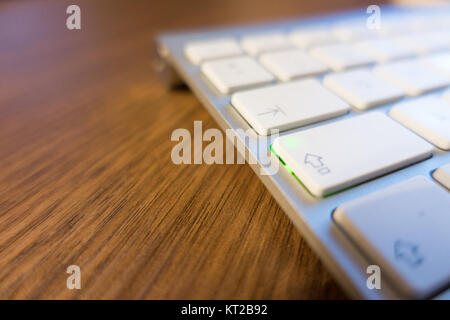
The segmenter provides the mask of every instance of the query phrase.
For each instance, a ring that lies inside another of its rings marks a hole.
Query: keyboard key
[[[424,58],[422,60],[426,65],[431,67],[434,70],[444,73],[450,77],[450,55],[449,51],[444,53],[434,54]]]
[[[407,47],[397,43],[390,39],[386,39],[382,38],[384,39],[368,40],[355,43],[355,45],[365,53],[375,59],[377,62],[384,63],[388,61],[415,56],[415,52]]]
[[[313,195],[324,196],[401,168],[429,157],[433,149],[431,145],[384,114],[376,112],[366,114],[338,121],[276,138],[271,149],[279,156]]]
[[[338,42],[337,38],[329,30],[323,29],[305,29],[292,32],[290,36],[291,41],[297,46],[304,49],[324,45],[333,44]]]
[[[243,52],[240,47],[238,43],[233,39],[223,38],[225,39],[218,39],[199,42],[188,43],[184,48],[185,54],[190,61],[195,64],[199,64],[204,61],[209,60],[233,56],[241,55]]]
[[[261,55],[260,61],[267,69],[273,73],[282,81],[290,81],[296,78],[320,74],[326,72],[328,69],[326,65],[315,59],[302,50],[298,49],[268,53]]]
[[[450,28],[450,15],[447,11],[447,13],[437,14],[433,15],[432,19],[431,20],[433,23],[433,28],[435,28],[435,30],[445,30]]]
[[[365,54],[353,46],[349,44],[336,44],[314,48],[311,51],[311,55],[312,55],[323,62],[336,71],[341,71],[348,68],[366,65],[373,63],[374,59]]]
[[[406,298],[426,298],[436,294],[447,286],[450,280],[450,194],[425,177],[418,176],[344,204],[338,207],[333,214],[334,221],[366,254],[370,258],[368,263],[379,265],[385,275],[384,279],[388,279],[393,282],[399,293]]]
[[[429,15],[421,15],[413,14],[415,15],[408,17],[410,18],[403,22],[410,25],[410,34],[423,33],[427,31],[436,31],[436,27],[435,20]]]
[[[417,99],[401,103],[393,107],[389,113],[390,116],[438,147],[445,150],[450,150],[450,103],[440,98],[434,97],[424,97]]]
[[[405,89],[408,94],[413,96],[422,94],[426,92],[444,87],[450,83],[450,78],[431,69],[418,59],[412,59],[403,61],[393,62],[388,64],[380,65],[374,68],[374,73]]]
[[[349,105],[322,87],[317,80],[306,79],[303,80],[240,92],[232,95],[232,104],[255,130],[261,135],[265,135],[269,134],[271,129],[278,129],[282,131],[335,117],[347,113]]]
[[[378,33],[376,29],[369,29],[366,25],[366,21],[361,21],[355,24],[339,25],[334,27],[332,31],[333,33],[339,40],[347,42],[352,42],[364,39],[374,38],[378,38]]]
[[[447,31],[443,32],[437,31],[430,32],[420,33],[415,33],[395,38],[392,38],[400,44],[408,47],[412,50],[418,54],[428,54],[436,51],[448,49],[450,48],[450,37]]]
[[[293,48],[293,43],[290,42],[287,36],[281,33],[269,33],[267,34],[261,34],[242,37],[244,38],[240,41],[242,46],[245,51],[252,55],[256,55],[260,54],[264,52]]]
[[[363,110],[383,104],[391,102],[404,96],[405,94],[404,90],[392,85],[384,80],[374,75],[370,71],[363,69],[353,70],[327,75],[324,79],[324,85],[338,95],[355,107],[361,110]]]
[[[433,178],[450,191],[450,163],[447,164],[439,168],[433,172]]]
[[[448,90],[444,93],[443,98],[447,99],[447,101],[450,101],[450,89]]]
[[[253,59],[249,57],[238,57],[234,58],[231,58],[205,62],[201,67],[202,72],[222,94],[226,94],[251,87],[271,83],[274,79],[273,75],[268,72]]]

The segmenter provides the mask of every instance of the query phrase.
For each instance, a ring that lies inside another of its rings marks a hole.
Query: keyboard
[[[233,130],[237,143],[253,162],[252,168],[339,283],[351,297],[373,299],[448,299],[450,295],[450,5],[436,7],[382,7],[380,28],[368,28],[366,8],[320,16],[266,24],[164,34],[157,40],[158,52],[165,62],[167,72],[181,79],[198,97],[222,129]],[[375,287],[368,284],[374,266],[380,268],[381,284]],[[262,153],[253,143],[263,136],[271,142]],[[267,174],[268,160],[277,162],[282,168],[275,173]]]

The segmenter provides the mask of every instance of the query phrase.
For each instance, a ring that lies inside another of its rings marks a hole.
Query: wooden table
[[[175,143],[170,141],[171,132],[178,127],[193,130],[193,120],[202,120],[204,129],[218,127],[189,90],[168,91],[156,73],[152,47],[154,35],[161,30],[261,21],[334,10],[354,5],[359,1],[284,1],[275,0],[191,1],[1,1],[0,6],[0,298],[177,299],[254,299],[344,298],[345,296],[248,165],[174,165],[169,158]],[[82,31],[66,30],[66,7],[74,2],[82,9]],[[81,290],[66,289],[66,267],[77,264],[81,269]]]

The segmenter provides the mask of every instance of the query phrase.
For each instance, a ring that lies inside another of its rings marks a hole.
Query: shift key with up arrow
[[[307,165],[309,165],[316,169],[321,174],[326,174],[330,172],[330,169],[324,165],[323,161],[321,160],[324,159],[320,156],[307,153],[305,156],[304,164]]]
[[[348,104],[324,88],[317,80],[309,79],[279,84],[266,87],[239,92],[232,95],[231,102],[233,106],[253,128],[259,135],[268,135],[272,129],[277,129],[281,131],[287,130],[332,118],[347,113],[349,108]]]
[[[356,246],[368,257],[368,261],[379,266],[382,271],[382,286],[388,283],[398,293],[398,297],[420,299],[429,298],[450,285],[450,210],[450,193],[442,188],[425,176],[416,176],[349,201],[339,205],[333,213],[333,221]]]
[[[358,184],[430,157],[433,146],[384,114],[377,112],[372,112],[366,114],[338,121],[276,138],[272,146],[273,151],[293,172],[313,195],[321,197]]]

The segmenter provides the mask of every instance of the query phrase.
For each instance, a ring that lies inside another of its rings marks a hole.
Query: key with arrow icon
[[[272,145],[272,149],[286,164],[312,194],[318,196],[325,196],[400,168],[402,166],[428,158],[433,150],[431,145],[381,112],[371,112],[366,114],[344,119],[283,135],[275,139]],[[396,146],[402,146],[402,152],[392,152]]]
[[[388,283],[403,298],[421,299],[430,297],[449,285],[450,276],[450,217],[448,208],[450,208],[450,194],[423,174],[383,188],[340,204],[333,212],[332,219],[337,226],[366,257],[368,261],[381,267],[382,283]]]
[[[317,168],[318,168],[323,166],[322,157],[308,153],[305,156],[304,164],[310,164],[312,167]]]
[[[231,96],[231,104],[241,115],[252,128],[260,135],[269,135],[274,130],[284,131],[300,127],[344,114],[348,111],[348,104],[324,88],[319,81],[311,79],[304,79],[295,81],[288,83],[281,83],[269,86],[237,92]]]
[[[316,171],[322,175],[323,175],[328,173],[332,171],[329,168],[324,165],[323,160],[322,162],[323,157],[316,155],[308,153],[305,156],[304,160],[304,164],[309,165],[318,170]]]
[[[278,106],[277,105],[271,108],[267,108],[269,109],[265,112],[259,113],[258,116],[270,115],[271,113],[274,117],[275,116],[280,113],[286,116],[285,112]]]
[[[401,240],[396,240],[394,244],[394,248],[395,258],[400,261],[402,261],[408,265],[414,268],[420,266],[424,260],[424,258],[420,252],[417,244]]]

